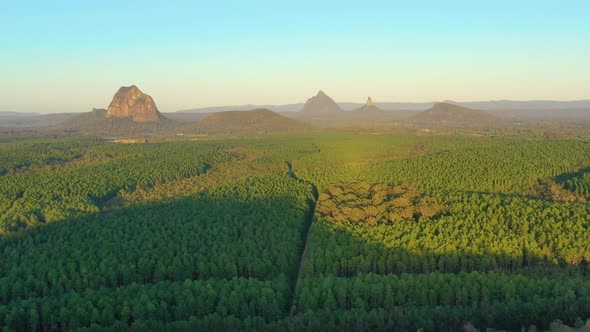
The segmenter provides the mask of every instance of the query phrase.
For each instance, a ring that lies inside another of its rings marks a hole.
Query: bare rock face
[[[121,87],[114,96],[113,99],[106,112],[106,117],[125,118],[131,118],[133,122],[160,122],[162,115],[158,110],[151,96],[143,93],[134,85],[127,87]]]

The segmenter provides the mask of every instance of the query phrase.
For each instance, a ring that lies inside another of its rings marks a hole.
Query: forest
[[[549,330],[565,325],[581,331],[590,327],[590,138],[557,139],[540,137],[448,134],[438,135],[407,133],[370,134],[325,131],[245,137],[217,137],[124,144],[92,137],[46,137],[13,139],[0,143],[0,324],[2,331],[241,330],[272,331],[453,331],[471,328],[481,330]]]

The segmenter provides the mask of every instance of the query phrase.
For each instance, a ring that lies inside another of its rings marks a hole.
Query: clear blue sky
[[[369,94],[376,101],[432,101],[450,99],[460,101],[500,99],[554,99],[559,100],[590,99],[590,1],[486,1],[221,1],[25,1],[0,0],[0,111],[61,112],[87,111],[92,107],[106,107],[118,86],[134,84],[153,96],[161,111],[167,112],[185,108],[215,105],[301,103],[321,89],[338,101],[364,101]]]

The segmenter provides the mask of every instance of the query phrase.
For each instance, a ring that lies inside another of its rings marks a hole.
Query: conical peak
[[[341,111],[341,108],[337,105],[335,101],[327,95],[320,89],[317,94],[307,100],[301,111],[301,112],[305,114],[328,113],[332,113]]]
[[[367,106],[372,106],[374,105],[372,100],[370,96],[369,96],[366,103]]]

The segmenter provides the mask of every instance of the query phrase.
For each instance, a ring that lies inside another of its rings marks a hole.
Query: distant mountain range
[[[197,134],[245,135],[298,131],[306,130],[307,125],[294,119],[289,118],[267,109],[259,109],[239,111],[226,111],[211,113],[172,113],[169,117],[159,112],[152,97],[142,92],[136,86],[120,87],[115,94],[107,109],[93,109],[89,112],[73,114],[50,126],[36,129],[56,133],[61,133],[97,135],[105,137],[130,136],[145,136],[155,134],[174,135]],[[23,114],[20,118],[25,123],[38,123],[30,120],[41,116],[37,114]],[[0,113],[0,117],[14,118],[17,113]]]
[[[577,114],[583,114],[576,111],[586,111],[590,112],[590,100],[566,101],[545,101],[541,100],[523,101],[513,101],[509,100],[489,101],[461,102],[446,100],[443,102],[486,111],[497,111],[501,112],[518,111],[542,111],[542,112],[559,110],[566,111]],[[278,112],[296,112],[302,110],[304,103],[295,103],[297,104],[274,105],[252,105],[222,106],[188,109],[176,111],[179,113],[189,113],[198,112],[207,113],[230,110],[249,110],[257,108],[263,108]],[[423,111],[433,106],[436,102],[376,102],[375,105],[385,111]],[[363,106],[365,104],[352,102],[335,102],[343,111],[351,111]]]
[[[550,120],[554,119],[576,121],[580,119],[590,122],[590,100],[570,101],[506,101],[458,102],[450,101],[431,103],[416,103],[374,102],[370,96],[365,103],[337,103],[321,90],[303,104],[222,106],[179,111],[174,113],[160,113],[152,97],[142,92],[136,86],[120,87],[107,109],[94,109],[90,112],[67,114],[49,114],[0,112],[0,128],[27,127],[45,131],[112,136],[150,135],[155,133],[170,134],[258,134],[306,130],[310,126],[330,127],[367,128],[425,125],[429,126],[444,125],[473,126],[506,124],[527,120]]]
[[[51,114],[31,113],[9,112],[4,112],[0,111],[0,127],[39,127],[56,125],[76,116],[81,113],[55,113]]]

